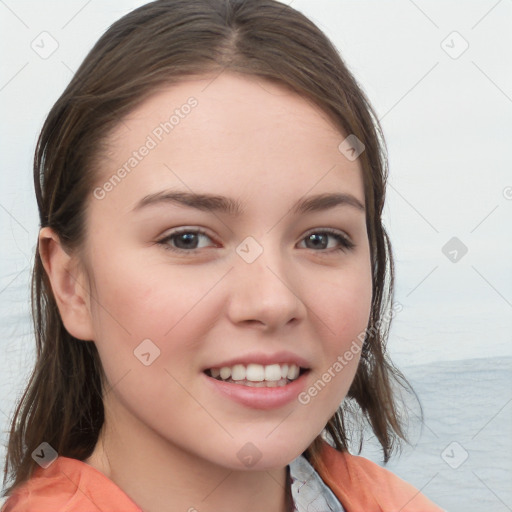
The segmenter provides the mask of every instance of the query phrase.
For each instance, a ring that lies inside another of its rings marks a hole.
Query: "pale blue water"
[[[423,406],[425,422],[421,433],[417,419],[411,427],[413,446],[405,449],[401,457],[390,462],[386,467],[418,488],[440,506],[452,512],[472,512],[483,511],[504,512],[512,510],[512,357],[502,358],[486,358],[456,361],[445,361],[407,368],[404,372],[415,389]],[[375,449],[368,448],[363,453],[378,462],[378,455]]]

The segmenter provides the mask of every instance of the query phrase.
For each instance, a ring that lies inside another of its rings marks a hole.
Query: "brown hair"
[[[34,162],[34,180],[41,227],[52,227],[68,251],[79,250],[85,236],[86,202],[97,178],[96,164],[101,158],[107,136],[123,117],[157,90],[190,76],[227,70],[258,76],[287,86],[319,106],[345,134],[353,134],[365,144],[365,151],[360,155],[365,189],[366,221],[371,254],[373,287],[372,308],[357,373],[343,404],[327,424],[326,429],[338,450],[348,451],[355,422],[360,429],[359,448],[362,447],[364,422],[368,423],[382,447],[385,461],[406,436],[392,383],[397,382],[405,389],[411,387],[387,357],[385,345],[390,322],[381,322],[393,299],[393,261],[390,242],[381,221],[387,175],[385,145],[378,121],[368,101],[332,44],[320,30],[301,13],[275,0],[158,0],[134,10],[113,24],[94,46],[48,115],[37,143]],[[62,456],[84,460],[92,453],[104,420],[102,396],[104,383],[102,367],[94,342],[75,339],[64,327],[37,248],[32,279],[32,305],[36,339],[37,360],[28,385],[17,406],[12,422],[4,473],[4,486],[9,477],[11,483],[4,496],[31,476],[35,465],[30,455],[40,443],[47,442]],[[308,457],[315,457],[320,435],[303,454]]]

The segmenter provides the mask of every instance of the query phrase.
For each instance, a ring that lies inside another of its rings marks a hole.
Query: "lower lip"
[[[278,387],[252,387],[220,381],[203,373],[207,381],[208,385],[212,386],[216,391],[228,397],[234,401],[241,404],[254,409],[267,410],[278,408],[297,400],[298,395],[304,390],[306,382],[306,378],[310,371],[304,373],[297,379],[284,386]]]

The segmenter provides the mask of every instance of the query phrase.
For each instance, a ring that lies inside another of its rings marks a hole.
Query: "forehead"
[[[346,136],[319,107],[284,86],[257,77],[224,72],[219,75],[198,77],[162,88],[125,117],[108,138],[109,149],[100,170],[100,183],[106,181],[121,168],[125,169],[122,180],[109,195],[112,202],[122,201],[133,206],[143,195],[157,192],[167,187],[193,191],[239,195],[246,192],[248,198],[255,197],[264,190],[270,195],[275,190],[276,198],[283,197],[283,193],[299,196],[330,191],[350,192],[364,203],[364,190],[359,160],[349,161],[338,148]]]

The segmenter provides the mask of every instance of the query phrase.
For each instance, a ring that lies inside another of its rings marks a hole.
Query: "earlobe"
[[[77,263],[76,258],[66,252],[57,234],[50,227],[45,227],[40,230],[39,237],[39,251],[44,268],[48,276],[55,299],[65,328],[74,337],[83,340],[94,340],[90,308],[90,292],[85,273]]]

